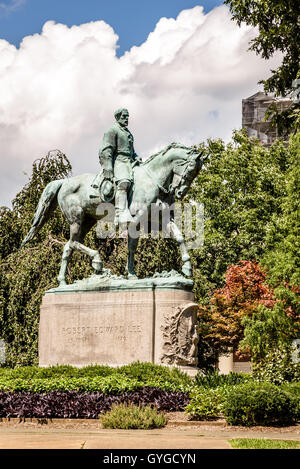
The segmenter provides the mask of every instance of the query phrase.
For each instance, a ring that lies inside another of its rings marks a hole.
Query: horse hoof
[[[182,272],[185,276],[189,277],[192,276],[192,270],[191,266],[185,265],[182,268]]]
[[[96,255],[92,262],[92,266],[95,271],[96,274],[98,274],[102,273],[103,269],[103,265],[100,259],[99,260],[99,255]]]
[[[128,279],[133,280],[138,279],[137,275],[135,274],[128,273]]]
[[[100,263],[92,263],[92,267],[94,268],[95,274],[101,274],[103,269],[102,268],[102,264]]]

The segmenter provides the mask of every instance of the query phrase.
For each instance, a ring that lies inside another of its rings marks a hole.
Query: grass
[[[228,441],[234,449],[300,449],[300,441],[290,440],[263,439],[249,438],[235,438]]]

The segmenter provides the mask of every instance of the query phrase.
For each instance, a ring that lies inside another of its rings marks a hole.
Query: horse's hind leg
[[[64,247],[61,265],[58,277],[59,286],[67,285],[66,284],[66,273],[68,264],[73,250],[70,245],[70,241],[68,241]]]

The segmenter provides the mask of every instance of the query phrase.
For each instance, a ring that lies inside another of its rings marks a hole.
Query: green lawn
[[[300,449],[300,441],[288,440],[263,439],[249,438],[236,438],[228,441],[234,449]]]

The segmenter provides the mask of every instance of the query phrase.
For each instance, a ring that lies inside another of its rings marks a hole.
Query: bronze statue
[[[187,192],[193,180],[197,175],[205,159],[197,149],[176,143],[171,144],[161,151],[153,155],[143,162],[139,158],[134,151],[132,135],[127,128],[129,115],[127,110],[123,109],[115,112],[116,122],[104,135],[102,147],[99,154],[103,170],[100,179],[101,192],[99,186],[94,184],[98,175],[90,174],[84,174],[62,180],[52,181],[47,185],[42,194],[33,219],[31,227],[23,242],[22,246],[32,239],[48,219],[52,211],[58,204],[70,225],[70,238],[64,247],[61,266],[58,278],[60,285],[66,285],[66,270],[73,250],[77,250],[90,256],[95,273],[100,275],[103,271],[103,267],[99,252],[91,249],[83,244],[84,237],[89,231],[104,215],[99,215],[99,205],[109,200],[113,203],[114,192],[111,187],[116,183],[117,187],[115,198],[115,205],[117,209],[116,223],[120,223],[121,219],[129,220],[128,229],[128,261],[127,266],[128,278],[136,278],[134,267],[134,254],[137,247],[138,238],[130,235],[129,226],[138,226],[141,216],[146,215],[150,221],[151,213],[151,205],[159,202],[171,204],[175,199],[182,199]],[[190,259],[182,232],[171,217],[168,227],[170,234],[179,244],[183,264],[182,271],[187,277],[192,274]],[[127,200],[127,192],[131,186],[129,204]],[[111,198],[107,199],[106,195],[112,191]]]

